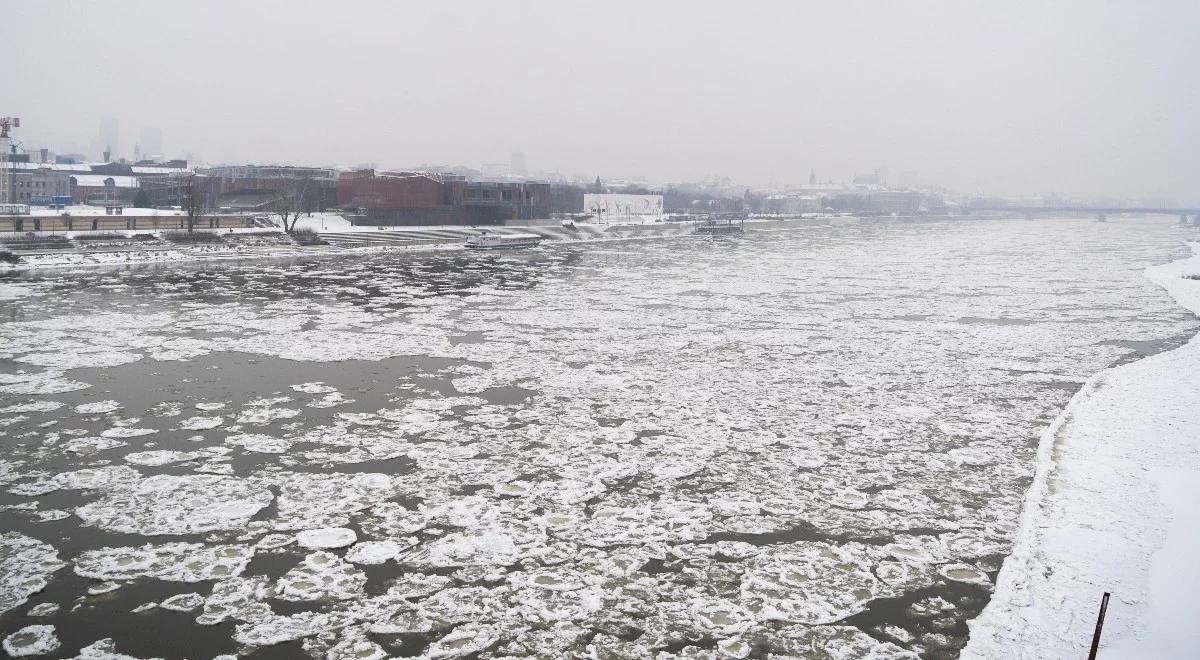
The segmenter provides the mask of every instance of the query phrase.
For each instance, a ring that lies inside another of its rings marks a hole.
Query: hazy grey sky
[[[609,177],[641,175],[657,182],[723,176],[751,184],[802,182],[813,168],[823,180],[885,166],[965,191],[1200,198],[1200,1],[1065,2],[496,2],[213,1],[91,2],[0,0],[0,115],[21,115],[27,145],[55,147],[67,140],[86,148],[104,116],[118,117],[127,156],[141,126],[161,127],[168,155],[192,152],[206,160],[397,166],[505,162],[513,151],[527,152],[530,168]]]

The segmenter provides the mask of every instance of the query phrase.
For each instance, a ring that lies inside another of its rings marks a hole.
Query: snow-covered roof
[[[187,172],[188,168],[179,168],[155,166],[131,166],[131,171],[135,174],[163,174]]]
[[[131,176],[108,175],[94,174],[73,174],[72,177],[75,181],[76,185],[88,187],[103,187],[108,185],[107,181],[112,179],[114,187],[123,188],[134,188],[139,187],[138,178]]]
[[[73,205],[60,210],[37,207],[31,208],[30,216],[60,216],[66,213],[74,217],[99,216],[107,215],[106,209],[101,206]],[[173,209],[156,209],[140,208],[125,206],[122,211],[123,215],[140,217],[151,216],[177,216],[184,215],[184,211]]]

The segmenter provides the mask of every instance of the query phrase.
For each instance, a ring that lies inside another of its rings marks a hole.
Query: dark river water
[[[1145,267],[1186,256],[1185,234],[1170,217],[1093,220],[858,221],[824,227],[760,230],[732,239],[682,238],[551,246],[503,256],[444,252],[20,274],[0,278],[0,630],[13,649],[52,648],[52,658],[108,650],[137,657],[376,658],[398,656],[683,657],[954,658],[967,639],[966,623],[984,607],[1016,527],[1040,434],[1091,373],[1187,342],[1200,324],[1142,275]]]

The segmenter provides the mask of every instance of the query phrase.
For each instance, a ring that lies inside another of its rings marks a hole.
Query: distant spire
[[[814,185],[818,182],[817,181],[815,174],[815,170],[810,170],[809,183],[810,185]]]

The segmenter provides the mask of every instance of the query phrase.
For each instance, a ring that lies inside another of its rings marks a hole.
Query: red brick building
[[[425,210],[447,207],[446,189],[442,181],[426,174],[407,172],[382,172],[369,169],[340,173],[337,182],[337,204],[342,209],[363,208],[375,211]]]

